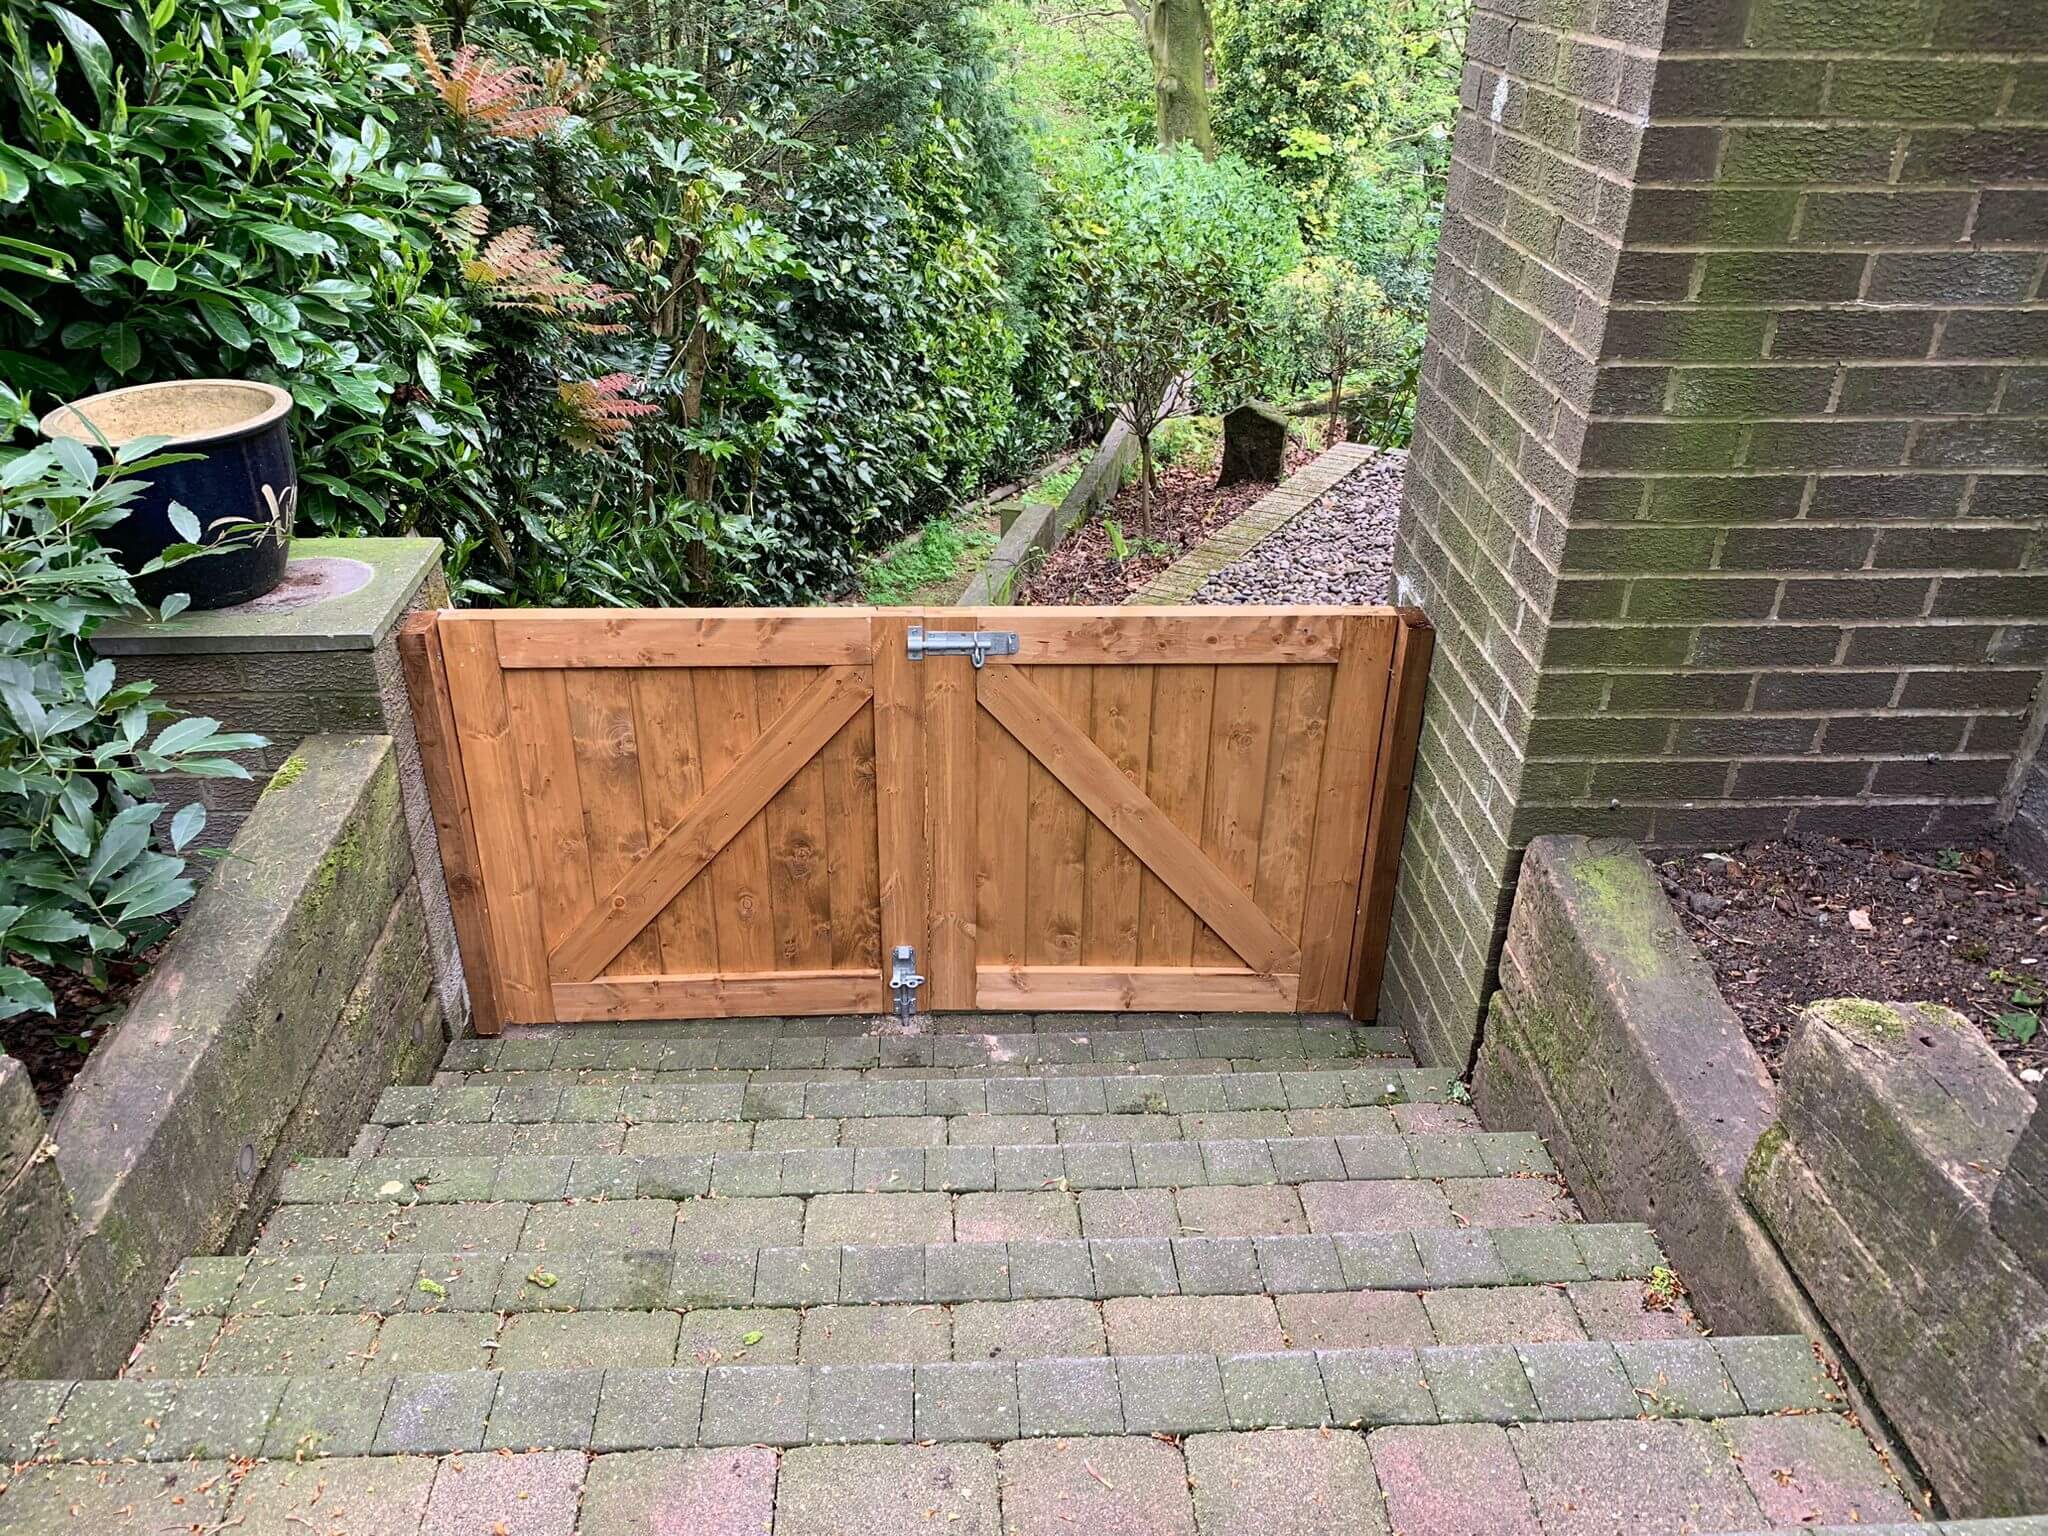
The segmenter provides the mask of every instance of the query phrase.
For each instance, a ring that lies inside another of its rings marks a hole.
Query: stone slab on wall
[[[1542,1134],[1590,1220],[1639,1221],[1653,1225],[1707,1322],[1723,1333],[1824,1332],[1741,1197],[1742,1170],[1775,1116],[1774,1095],[1768,1075],[1641,854],[1628,842],[1547,835],[1531,844],[1523,869],[1474,1084],[1475,1101],[1489,1124],[1525,1127]]]
[[[2014,1146],[1993,1201],[1993,1223],[2000,1236],[2026,1263],[2038,1281],[2048,1286],[2048,1109],[2037,1108]]]
[[[443,1047],[421,901],[401,799],[396,748],[385,735],[310,737],[272,779],[216,874],[191,907],[168,951],[70,1089],[49,1127],[43,1154],[15,1171],[9,1186],[9,1265],[0,1279],[0,1370],[10,1375],[110,1375],[126,1355],[171,1270],[185,1256],[215,1252],[247,1231],[290,1155],[343,1153],[374,1096],[392,1082],[425,1080]],[[31,1133],[7,1113],[9,1158]]]
[[[1969,1021],[1939,1006],[1816,1003],[1801,1017],[1781,1068],[1778,1122],[1751,1160],[1747,1195],[1951,1514],[2016,1515],[2048,1507],[2048,1288],[1994,1228],[1989,1210],[2034,1104]]]

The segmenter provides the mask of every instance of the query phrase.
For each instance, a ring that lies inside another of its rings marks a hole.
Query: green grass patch
[[[1020,498],[1027,503],[1057,506],[1062,503],[1086,468],[1086,458],[1077,457],[1065,467],[1046,476],[1024,491]]]
[[[998,541],[998,532],[981,522],[959,515],[934,520],[889,550],[870,559],[861,573],[862,602],[877,606],[903,605],[931,597],[934,590],[965,580]]]

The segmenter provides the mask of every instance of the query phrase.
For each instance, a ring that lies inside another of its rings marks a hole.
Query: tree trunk
[[[1139,487],[1139,526],[1141,538],[1149,540],[1152,534],[1152,504],[1155,486],[1155,475],[1152,445],[1149,431],[1139,437],[1139,447],[1141,471]]]
[[[1344,374],[1340,371],[1333,374],[1330,381],[1330,390],[1324,444],[1327,449],[1336,443],[1340,414]]]
[[[1189,143],[1210,159],[1217,152],[1211,125],[1210,89],[1212,76],[1210,56],[1211,25],[1206,0],[1148,0],[1124,0],[1139,27],[1154,69],[1158,140],[1163,149]]]

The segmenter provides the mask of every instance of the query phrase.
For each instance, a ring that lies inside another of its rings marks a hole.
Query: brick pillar
[[[2048,35],[2031,6],[1960,0],[1481,0],[1472,21],[1416,433],[1395,559],[1400,595],[1426,607],[1439,636],[1397,907],[1385,1008],[1430,1059],[1463,1064],[1474,1042],[1522,847],[1545,831],[1619,835],[1666,847],[1796,831],[1955,839],[1986,831],[2020,769],[2029,706],[2048,656],[2048,578],[2041,571],[2048,413]]]

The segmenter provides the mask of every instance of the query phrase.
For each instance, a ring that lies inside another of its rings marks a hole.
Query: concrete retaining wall
[[[1589,1219],[1652,1224],[1704,1320],[1721,1333],[1801,1332],[1829,1354],[1865,1422],[1911,1480],[1930,1486],[1952,1516],[2008,1515],[2048,1506],[2048,1120],[2030,1127],[2033,1102],[1968,1022],[1942,1008],[1833,1001],[1806,1009],[1774,1085],[1642,855],[1625,840],[1537,837],[1524,863],[1474,1076],[1474,1098],[1488,1122],[1532,1127],[1544,1136]]]
[[[1009,525],[984,566],[958,599],[961,606],[992,606],[1016,601],[1013,590],[1028,562],[1050,552],[1084,519],[1111,503],[1138,453],[1138,444],[1121,417],[1112,424],[1087,466],[1057,507],[1028,503]]]
[[[1534,840],[1525,859],[1474,1081],[1476,1103],[1489,1122],[1533,1128],[1545,1137],[1590,1220],[1651,1223],[1711,1326],[1729,1333],[1819,1332],[1818,1322],[1740,1194],[1742,1170],[1775,1115],[1775,1094],[1764,1067],[1720,996],[1710,969],[1683,932],[1654,873],[1630,842],[1553,835]]]
[[[1753,1156],[1745,1188],[1754,1207],[1951,1513],[1972,1516],[2020,1515],[2048,1506],[2048,1288],[1992,1224],[1992,1209],[2034,1104],[1969,1021],[1942,1007],[1835,1001],[1810,1006],[1795,1031],[1781,1070],[1778,1119]],[[2041,1192],[2015,1185],[2011,1208],[2039,1233]]]
[[[184,1257],[239,1245],[260,1219],[284,1167],[297,1155],[341,1155],[377,1094],[391,1083],[424,1081],[441,1054],[444,1025],[391,737],[310,736],[274,775],[165,955],[112,1034],[97,1048],[46,1128],[18,1064],[0,1057],[0,1308],[0,1374],[44,1376],[107,1376],[120,1366],[171,1270]]]

